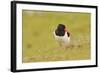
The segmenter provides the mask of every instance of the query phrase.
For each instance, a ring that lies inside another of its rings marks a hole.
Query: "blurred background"
[[[23,10],[22,13],[22,20],[23,32],[22,30],[23,36],[23,62],[31,62],[48,61],[54,61],[71,60],[79,60],[90,59],[90,32],[91,34],[90,28],[91,22],[90,24],[91,15],[90,13],[74,12],[66,12],[44,11],[27,10]],[[71,44],[69,48],[63,49],[59,49],[59,45],[57,41],[54,39],[53,34],[53,33],[59,23],[66,25],[67,29],[71,34],[71,40],[70,44]]]

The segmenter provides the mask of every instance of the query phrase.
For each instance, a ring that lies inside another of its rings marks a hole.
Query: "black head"
[[[57,26],[57,30],[62,31],[64,31],[65,27],[65,25],[64,24],[60,24]]]
[[[64,24],[59,24],[57,27],[56,32],[55,30],[56,35],[60,36],[64,36],[65,34],[65,28],[66,28]]]

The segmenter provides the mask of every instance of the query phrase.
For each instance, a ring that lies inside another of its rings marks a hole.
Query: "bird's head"
[[[60,24],[57,26],[57,30],[61,31],[65,31],[66,33],[67,29],[66,31],[66,26],[64,24]]]

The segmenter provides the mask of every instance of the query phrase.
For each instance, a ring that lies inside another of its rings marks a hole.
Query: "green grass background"
[[[23,49],[23,59],[22,59],[24,63],[33,62],[37,62],[52,61],[56,61],[73,60],[83,60],[90,59],[91,55],[90,54],[91,49],[90,48],[90,28],[91,20],[90,22],[91,15],[90,13],[86,13],[68,12],[59,12],[41,11],[27,10],[23,10],[22,13],[22,26],[23,26],[22,30],[23,36],[22,35],[23,41],[22,39]],[[56,28],[59,23],[61,23],[65,24],[68,29],[69,30],[71,34],[71,38],[70,47],[65,49],[60,49],[59,44],[55,40],[53,36],[53,32],[55,28]]]

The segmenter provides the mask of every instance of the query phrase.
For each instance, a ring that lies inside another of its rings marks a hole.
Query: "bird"
[[[61,48],[65,48],[65,49],[69,46],[70,42],[70,33],[64,24],[58,24],[58,25],[54,31],[53,34],[55,39],[59,44]]]

